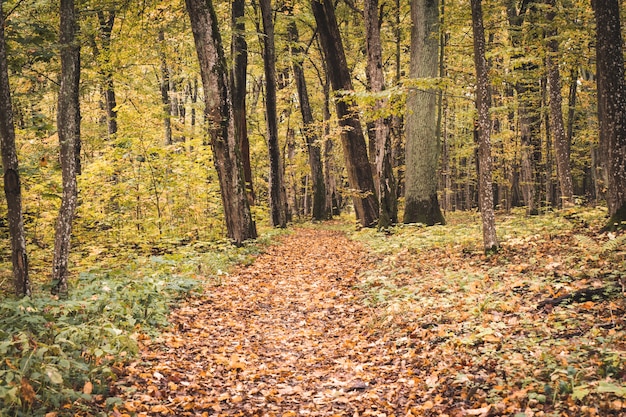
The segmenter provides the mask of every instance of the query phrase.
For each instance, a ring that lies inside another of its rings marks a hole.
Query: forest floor
[[[322,227],[299,228],[265,250],[252,264],[237,268],[210,281],[203,294],[180,303],[170,316],[171,326],[157,338],[140,337],[141,356],[128,365],[111,387],[111,393],[122,399],[111,415],[118,416],[457,416],[626,416],[625,259],[624,236],[599,235],[581,218],[550,218],[527,233],[519,233],[519,218],[500,221],[504,244],[499,254],[484,256],[474,243],[476,231],[461,223],[438,228],[400,227],[391,235],[369,231],[347,233]]]

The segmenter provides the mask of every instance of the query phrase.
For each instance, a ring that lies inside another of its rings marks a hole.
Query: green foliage
[[[106,382],[115,377],[114,367],[137,352],[137,331],[149,332],[167,324],[169,305],[176,299],[199,287],[199,282],[190,278],[167,274],[161,260],[155,258],[138,270],[136,265],[114,271],[82,273],[67,300],[53,299],[43,294],[19,300],[4,300],[0,305],[0,354],[3,358],[0,369],[0,415],[40,415],[45,411],[75,401],[89,401],[93,392],[83,389],[87,383],[95,385],[93,394],[106,392]]]

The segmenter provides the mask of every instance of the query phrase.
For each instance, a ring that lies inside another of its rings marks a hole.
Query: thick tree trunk
[[[0,145],[2,156],[2,163],[4,174],[4,190],[7,202],[7,215],[11,240],[11,247],[14,289],[17,296],[27,296],[31,293],[22,210],[21,195],[21,188],[15,140],[15,131],[8,73],[6,46],[4,36],[4,13],[2,9],[3,0],[0,0]]]
[[[165,146],[172,144],[172,130],[171,121],[172,115],[170,97],[170,77],[171,77],[169,68],[167,64],[167,59],[165,51],[166,43],[163,29],[158,31],[159,49],[159,53],[161,76],[160,90],[162,103],[163,115],[164,139]]]
[[[312,218],[315,220],[322,220],[330,218],[330,210],[326,203],[326,191],[321,153],[320,140],[316,132],[312,110],[310,104],[306,81],[302,65],[304,52],[298,43],[299,41],[299,36],[296,24],[294,20],[289,22],[288,29],[289,40],[293,46],[291,51],[293,58],[293,69],[304,127],[303,129],[308,151],[308,158],[311,171],[312,187]]]
[[[377,178],[376,190],[378,194],[379,213],[378,228],[387,228],[392,224],[397,223],[397,207],[396,182],[393,174],[392,159],[392,150],[389,117],[380,117],[374,121],[375,152],[376,180]],[[385,89],[378,11],[378,0],[366,0],[364,14],[366,33],[367,65],[367,71],[371,90],[374,94],[379,93]],[[381,99],[375,102],[374,111],[383,111],[387,105],[387,100]]]
[[[561,78],[557,60],[559,49],[559,42],[555,37],[557,33],[557,29],[553,29],[550,34],[550,39],[548,42],[547,71],[548,83],[550,101],[550,129],[553,138],[556,157],[557,173],[561,195],[561,207],[567,206],[573,203],[573,185],[571,169],[568,138],[566,134],[563,118],[562,109]],[[547,14],[548,21],[553,22],[556,15],[556,0],[548,0],[552,8]]]
[[[336,111],[339,123],[343,130],[341,136],[344,158],[349,182],[352,189],[356,215],[361,225],[365,227],[373,227],[378,221],[378,204],[371,167],[369,163],[366,144],[361,124],[356,109],[348,102],[337,97],[336,102]],[[320,40],[329,69],[327,73],[334,91],[338,94],[342,91],[352,91],[352,83],[334,11],[333,5],[328,1],[312,0],[311,4],[317,25]]]
[[[227,67],[216,17],[212,2],[207,0],[186,0],[186,6],[190,19],[200,66],[201,75],[204,88],[205,110],[215,165],[220,183],[220,188],[226,222],[228,237],[240,246],[245,240],[256,238],[257,234],[247,199],[242,167],[234,130],[234,124],[231,99],[228,81]]]
[[[268,139],[269,161],[269,193],[270,217],[272,226],[284,228],[287,222],[286,205],[280,149],[278,138],[276,84],[276,79],[274,33],[274,26],[270,0],[260,0],[260,4],[264,34],[263,42],[264,67],[266,86],[266,118]]]
[[[419,91],[414,89],[410,91],[407,100],[406,137],[406,181],[404,223],[423,223],[427,225],[441,224],[445,223],[439,204],[437,194],[437,166],[439,158],[440,148],[437,123],[437,90]],[[411,57],[410,74],[411,78],[436,78],[439,70],[438,60],[439,56],[439,5],[437,0],[411,0],[411,13],[413,24],[411,39]]]
[[[103,89],[107,124],[107,128],[109,139],[113,138],[116,134],[118,130],[117,120],[116,99],[113,77],[113,71],[111,67],[110,57],[111,36],[116,14],[115,11],[109,11],[107,16],[104,11],[98,11],[98,19],[100,26],[99,34],[102,46],[103,56],[101,65],[104,67],[99,71],[103,79]]]
[[[61,0],[60,9],[61,79],[58,102],[57,125],[60,147],[60,156],[63,188],[62,199],[56,226],[52,276],[53,284],[52,292],[63,296],[67,295],[69,269],[68,265],[73,221],[77,204],[77,185],[76,144],[80,137],[80,115],[79,94],[80,72],[80,44],[76,41],[77,21],[77,14],[73,0]]]
[[[596,21],[596,55],[598,106],[598,115],[600,131],[600,145],[602,156],[607,159],[605,164],[608,172],[608,184],[607,201],[610,218],[607,228],[619,228],[621,223],[626,221],[626,84],[624,77],[623,43],[620,22],[620,2],[616,0],[592,0]]]
[[[485,43],[481,0],[471,0],[472,20],[475,70],[476,74],[476,105],[478,116],[478,121],[475,133],[478,138],[479,182],[479,205],[482,217],[483,243],[486,253],[498,249],[495,222],[492,177],[492,163],[490,137],[491,129],[491,121],[489,113],[491,105],[491,94],[488,73],[488,68],[485,56]]]
[[[252,174],[250,158],[250,147],[247,129],[246,111],[247,81],[247,66],[248,62],[247,45],[245,37],[245,23],[243,19],[245,11],[245,0],[234,0],[232,3],[232,32],[231,52],[232,66],[231,75],[235,132],[237,138],[237,142],[240,149],[244,175],[249,203],[254,204],[255,197],[252,178]]]

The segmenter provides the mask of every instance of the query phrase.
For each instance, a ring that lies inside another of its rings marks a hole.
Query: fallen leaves
[[[619,395],[622,385],[581,385],[575,380],[591,372],[586,359],[592,356],[599,366],[608,366],[599,349],[604,345],[589,345],[584,358],[572,344],[572,331],[617,339],[623,334],[623,301],[595,300],[538,312],[537,301],[592,283],[561,279],[536,279],[539,273],[561,278],[573,275],[560,251],[573,240],[566,236],[555,242],[542,233],[520,238],[493,258],[443,245],[425,250],[405,249],[371,257],[364,248],[338,232],[300,229],[247,266],[222,277],[220,286],[208,286],[204,295],[181,304],[170,316],[172,327],[155,340],[142,339],[142,357],[126,368],[126,373],[111,389],[125,401],[122,411],[135,415],[216,416],[446,416],[548,415],[554,411],[564,415],[596,415],[599,407],[582,405],[570,395]],[[604,409],[619,416],[623,402],[612,397]],[[624,341],[613,346],[620,364]],[[611,319],[611,329],[593,324]]]

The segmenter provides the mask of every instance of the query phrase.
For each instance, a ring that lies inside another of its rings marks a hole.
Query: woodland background
[[[402,211],[406,206],[407,178],[414,174],[415,164],[407,164],[407,118],[415,114],[406,99],[416,92],[432,99],[428,117],[423,117],[437,149],[421,156],[435,161],[433,175],[418,175],[415,182],[435,182],[440,222],[449,217],[458,226],[461,211],[465,230],[476,232],[479,191],[477,88],[471,8],[469,2],[449,0],[437,6],[439,30],[426,37],[438,46],[435,75],[415,78],[411,63],[411,4],[397,0],[378,2],[383,89],[374,93],[367,67],[365,3],[345,0],[333,3],[353,89],[337,92],[329,77],[336,72],[323,48],[310,2],[274,2],[270,7],[275,43],[269,45],[267,2],[243,3],[241,17],[233,19],[233,2],[213,2],[229,70],[242,53],[231,53],[233,42],[245,40],[245,125],[249,144],[250,180],[246,189],[252,217],[263,237],[231,248],[205,111],[205,95],[187,7],[183,1],[76,1],[75,46],[80,46],[80,137],[77,203],[69,255],[70,299],[46,295],[57,283],[50,279],[55,247],[55,225],[64,195],[57,120],[62,79],[59,4],[46,1],[2,0],[7,62],[21,185],[25,238],[34,298],[14,299],[7,206],[0,206],[3,239],[0,285],[3,296],[0,352],[8,358],[0,367],[0,397],[15,414],[58,407],[70,400],[91,400],[94,388],[103,407],[117,405],[115,398],[108,400],[105,388],[125,356],[137,353],[132,329],[151,331],[167,323],[168,303],[197,287],[197,276],[219,282],[231,263],[249,263],[262,245],[290,221],[319,220],[354,211],[356,202],[369,196],[350,184],[341,140],[346,131],[336,103],[347,103],[358,114],[366,135],[368,162],[377,173],[376,123],[383,118],[389,129],[388,156],[397,187],[393,195]],[[600,233],[599,218],[605,219],[608,186],[607,155],[599,143],[595,16],[589,1],[482,1],[486,58],[492,102],[490,119],[494,209],[503,222],[532,224],[521,233],[504,226],[504,258],[511,246],[534,247],[535,239],[553,239],[547,220],[567,237],[559,248],[562,252],[574,239],[559,222],[565,218],[581,237],[575,253],[558,264],[585,265],[584,272],[567,271],[567,277],[584,278],[580,283],[529,285],[537,302],[546,286],[555,298],[567,291],[585,293],[590,282],[606,290],[592,307],[600,311],[623,289],[623,235]],[[574,400],[598,393],[624,398],[623,377],[623,323],[604,317],[607,334],[593,375],[580,384]],[[476,240],[461,247],[448,240],[421,247],[417,242],[423,231],[390,226],[403,220],[397,216],[380,227],[413,243],[381,250],[391,258],[444,247],[459,255],[476,254]],[[572,196],[564,195],[551,116],[558,95],[571,173]],[[317,152],[323,169],[323,204],[316,203],[310,152]],[[312,119],[304,121],[297,84],[299,68],[307,85]],[[272,174],[282,177],[283,218],[275,218],[272,188]],[[271,45],[275,58],[275,95],[267,89],[267,60]],[[399,290],[395,283],[380,283],[376,276],[368,285],[386,296]],[[269,127],[268,104],[275,106],[275,132]],[[463,232],[451,228],[448,238],[463,242]],[[560,84],[550,84],[550,69],[560,72]],[[576,384],[572,382],[562,393],[571,400]],[[375,245],[386,238],[362,232]],[[445,226],[435,226],[434,237],[447,234]],[[361,226],[376,226],[371,222],[356,214]],[[568,381],[567,369],[558,376],[555,381]],[[517,233],[531,235],[514,244]],[[600,384],[601,377],[616,378],[606,385]],[[611,304],[611,311],[623,312],[621,305]],[[621,410],[613,401],[605,409]],[[117,306],[104,316],[105,305]],[[88,379],[78,374],[89,369]]]

